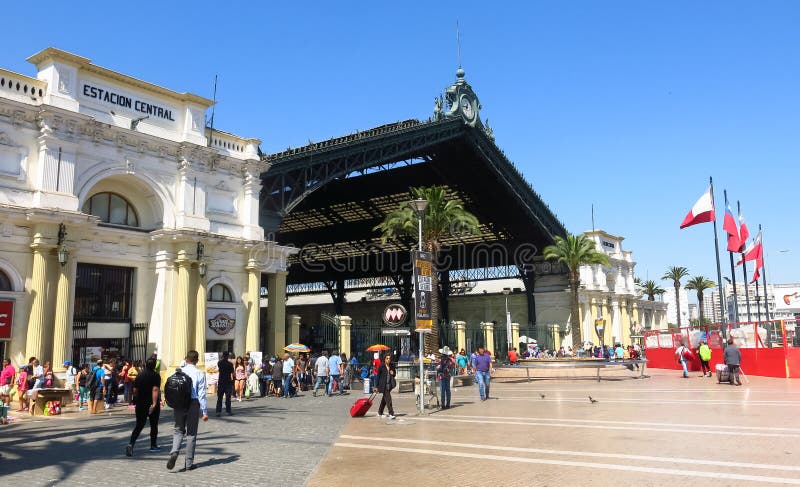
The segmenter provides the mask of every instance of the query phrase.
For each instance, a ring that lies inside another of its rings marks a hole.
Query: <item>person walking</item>
[[[319,386],[323,385],[327,393],[328,367],[329,363],[326,351],[323,351],[321,355],[316,360],[314,366],[316,374],[316,377],[312,392],[312,396],[316,397]]]
[[[78,407],[78,411],[83,411],[88,406],[89,396],[89,389],[87,385],[87,379],[91,372],[89,364],[84,364],[77,376],[76,381],[79,390]]]
[[[688,347],[686,347],[682,342],[679,347],[676,349],[675,353],[678,363],[682,366],[683,370],[683,378],[689,378],[688,363],[692,356],[692,354]]]
[[[742,386],[741,382],[739,378],[739,372],[741,360],[741,353],[739,349],[735,344],[733,338],[728,338],[727,345],[723,353],[723,360],[729,371],[729,379],[730,385],[734,385],[734,377],[736,386]]]
[[[232,415],[231,404],[231,396],[233,392],[234,382],[234,368],[229,359],[230,355],[228,351],[224,351],[217,365],[219,373],[218,376],[217,393],[216,414],[217,418],[222,414],[223,395],[225,399],[225,410],[228,415]]]
[[[161,450],[157,443],[158,425],[160,414],[160,390],[161,378],[159,373],[155,370],[156,360],[151,358],[146,361],[144,370],[137,374],[132,386],[130,399],[134,405],[136,421],[129,443],[126,447],[126,456],[132,456],[135,442],[149,419],[150,425],[150,452],[160,452]]]
[[[291,396],[290,391],[291,382],[294,377],[295,363],[291,356],[287,351],[284,354],[282,365],[282,374],[283,382],[282,380],[283,396],[284,398],[288,398]]]
[[[391,356],[388,352],[384,357],[383,362],[379,368],[377,382],[378,392],[382,392],[382,398],[379,406],[378,417],[381,418],[395,419],[394,411],[392,402],[391,391],[396,385],[395,373],[395,369],[391,362]],[[384,417],[383,413],[384,409],[388,409],[388,415]]]
[[[328,370],[330,379],[328,385],[327,393],[330,397],[334,391],[334,386],[338,387],[340,395],[344,393],[340,380],[342,369],[341,357],[337,354],[333,353],[328,361]]]
[[[195,367],[199,357],[198,351],[190,350],[185,359],[187,365],[180,370],[189,377],[192,383],[191,392],[191,398],[187,409],[174,409],[174,428],[172,449],[166,467],[171,470],[175,466],[179,453],[181,441],[186,438],[185,465],[181,472],[195,469],[194,456],[196,445],[196,439],[200,416],[204,422],[208,420],[206,397],[206,388],[205,373]]]
[[[701,341],[698,350],[698,354],[699,358],[700,358],[703,376],[704,378],[708,373],[708,377],[712,377],[712,374],[709,363],[712,355],[712,351],[705,341]]]
[[[246,376],[246,365],[243,357],[239,355],[236,359],[234,374],[235,384],[235,394],[237,402],[241,402],[242,398],[244,394]]]
[[[441,349],[439,349],[440,359],[436,369],[438,379],[440,384],[441,409],[449,409],[451,402],[451,390],[450,386],[453,368],[455,363],[452,357],[453,353],[448,346],[445,346]]]
[[[491,356],[486,351],[483,346],[479,346],[473,362],[473,368],[475,371],[475,377],[478,385],[481,401],[484,401],[489,399],[491,372],[493,368]]]

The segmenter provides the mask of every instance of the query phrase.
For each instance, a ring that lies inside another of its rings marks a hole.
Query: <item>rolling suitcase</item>
[[[723,364],[716,364],[716,371],[718,383],[726,382],[730,382],[729,370],[727,366]]]
[[[367,398],[362,398],[358,399],[350,409],[350,413],[351,417],[363,417],[368,411],[373,404],[373,400],[376,394],[372,394]]]

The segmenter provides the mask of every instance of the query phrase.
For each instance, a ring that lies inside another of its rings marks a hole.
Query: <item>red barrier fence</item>
[[[643,333],[648,367],[682,370],[674,352],[681,343],[685,344],[695,352],[695,356],[689,364],[690,371],[701,371],[700,361],[696,352],[701,341],[706,341],[712,351],[710,365],[713,371],[716,365],[722,363],[723,353],[723,328],[727,337],[732,337],[735,343],[740,349],[742,357],[742,369],[747,375],[788,378],[800,378],[800,340],[795,332],[795,320],[776,320],[772,321],[751,322],[665,330],[648,330]]]

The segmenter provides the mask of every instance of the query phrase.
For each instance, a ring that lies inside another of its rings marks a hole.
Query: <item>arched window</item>
[[[233,302],[233,298],[230,289],[226,286],[222,284],[216,284],[212,286],[209,292],[209,301],[218,302]]]
[[[0,271],[0,291],[13,291],[11,280],[7,274],[1,270]]]
[[[91,214],[100,218],[102,222],[117,225],[135,227],[139,227],[139,220],[136,212],[133,206],[124,198],[116,193],[106,192],[102,192],[94,195],[85,202],[82,209],[83,212]]]

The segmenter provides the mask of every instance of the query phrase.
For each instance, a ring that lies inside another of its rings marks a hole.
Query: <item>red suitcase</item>
[[[358,399],[350,409],[350,413],[351,417],[362,417],[366,414],[373,404],[373,400],[376,394],[372,394],[367,398],[362,398]]]

